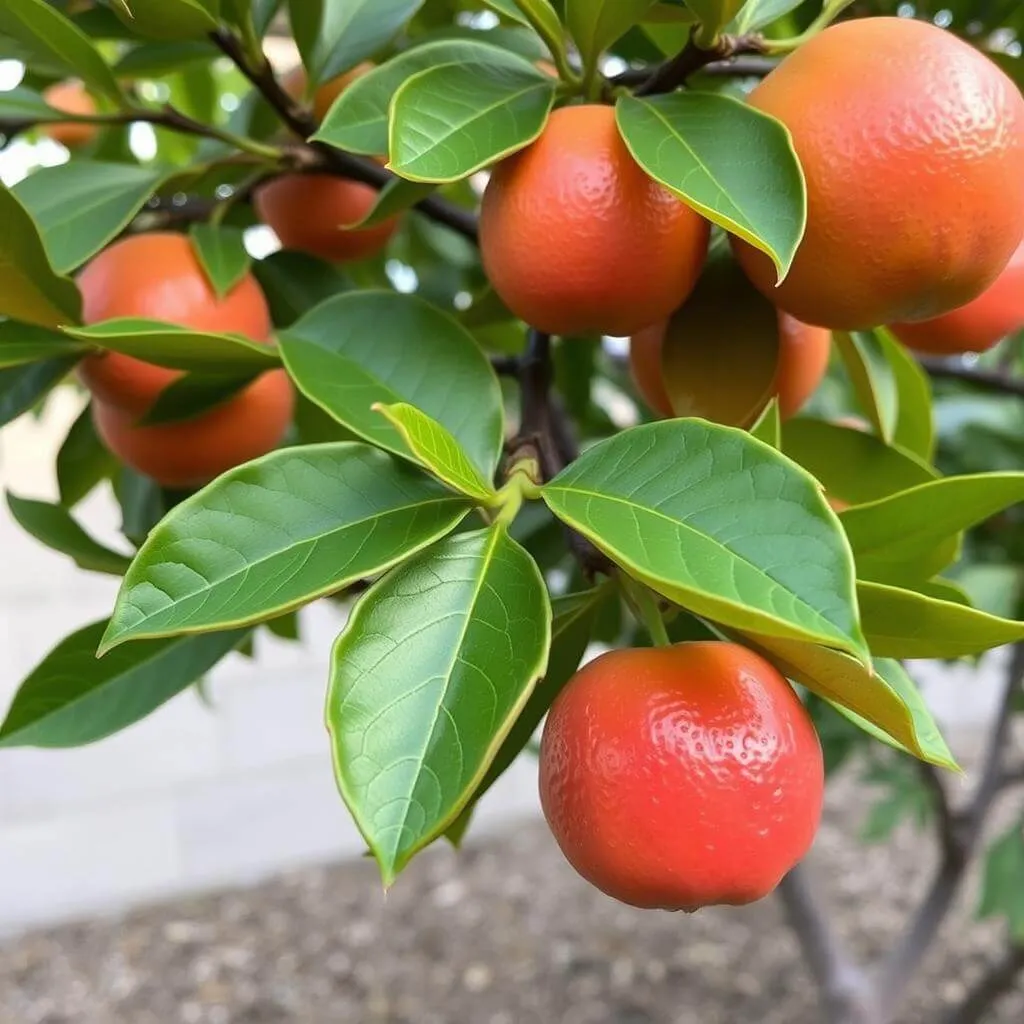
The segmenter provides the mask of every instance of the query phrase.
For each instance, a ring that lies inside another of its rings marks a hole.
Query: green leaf
[[[65,329],[69,335],[103,349],[122,353],[165,368],[224,375],[262,372],[280,366],[280,358],[274,346],[255,342],[240,335],[193,331],[175,324],[139,318],[118,318],[83,327]]]
[[[494,487],[484,479],[463,448],[447,429],[417,408],[405,403],[391,405],[375,405],[374,409],[386,417],[394,426],[418,461],[441,481],[456,490],[485,504],[490,502],[497,496]]]
[[[906,588],[929,597],[970,607],[974,606],[971,596],[962,586],[948,579],[941,577],[936,577],[932,579],[907,584]]]
[[[470,334],[451,317],[417,297],[384,291],[366,291],[334,297],[311,312],[281,334],[279,341],[284,362],[299,388],[314,402],[363,439],[407,458],[411,451],[393,425],[372,410],[373,405],[405,402],[422,410],[447,429],[463,447],[486,479],[492,479],[503,444],[503,417],[500,387],[490,364]]]
[[[232,291],[245,277],[250,270],[251,260],[244,244],[244,233],[243,229],[209,224],[196,224],[191,228],[190,237],[200,263],[215,293],[222,298]]]
[[[44,327],[54,327],[81,321],[81,297],[75,284],[69,279],[54,272],[50,264],[39,232],[29,213],[10,190],[0,184],[0,315]]]
[[[774,262],[781,280],[785,277],[805,230],[807,201],[804,176],[788,131],[782,123],[729,96],[706,92],[676,93],[648,98],[620,97],[616,106],[619,129],[634,158],[653,177],[708,219],[766,253]]]
[[[885,499],[846,510],[840,517],[854,550],[860,578],[881,582],[898,582],[907,578],[926,579],[938,573],[955,560],[959,551],[957,534],[1024,500],[1024,473],[1006,472],[959,476],[935,480],[894,494]]]
[[[992,648],[1024,639],[1024,623],[999,617],[956,603],[940,600],[897,587],[869,582],[859,582],[858,593],[864,631],[872,650],[879,655],[897,658],[954,658],[981,653]]]
[[[19,323],[13,320],[0,322],[0,368],[12,367],[57,357],[83,354],[87,348],[81,344],[69,339],[65,335],[40,327]]]
[[[797,466],[744,431],[695,420],[672,420],[636,427],[597,444],[542,489],[543,498],[555,514],[634,577],[687,610],[727,626],[781,637],[827,643],[867,659],[867,650],[857,620],[852,554],[836,519],[813,480]]]
[[[747,0],[735,16],[727,30],[732,34],[742,34],[753,33],[777,20],[799,6],[805,0]]]
[[[203,414],[233,398],[253,381],[253,375],[235,376],[216,376],[196,374],[186,374],[171,383],[160,392],[155,401],[137,423],[147,426],[188,420]]]
[[[884,356],[888,360],[897,393],[897,416],[892,438],[895,444],[929,462],[933,459],[935,450],[935,429],[930,378],[919,362],[883,327],[873,332]]]
[[[0,370],[0,427],[13,421],[29,410],[65,378],[78,361],[77,357],[62,357]]]
[[[39,93],[26,88],[17,87],[11,90],[0,92],[0,120],[7,122],[15,122],[24,121],[34,123],[62,122],[67,120],[68,115],[49,106]]]
[[[375,226],[414,206],[435,192],[437,187],[433,184],[406,180],[402,178],[394,177],[376,195],[374,203],[370,210],[360,219],[344,226],[350,229],[363,228]]]
[[[389,147],[390,169],[407,180],[441,183],[458,181],[528,145],[540,135],[552,108],[556,90],[556,81],[523,59],[519,67],[498,65],[448,64],[421,71],[405,81],[394,96],[391,111]]]
[[[64,639],[32,672],[19,687],[0,732],[0,747],[31,746],[49,748],[69,748],[96,742],[132,725],[197,681],[245,638],[248,631],[235,631],[199,637],[164,639],[133,644],[98,660],[95,651],[107,624],[103,621],[91,624]]]
[[[851,333],[835,331],[833,338],[842,358],[859,404],[877,435],[887,444],[893,444],[896,419],[898,414],[896,384],[891,367],[881,350],[878,342],[871,333]]]
[[[483,4],[499,14],[517,22],[522,25],[529,26],[529,21],[517,1],[518,0],[482,0]]]
[[[565,0],[566,23],[578,47],[585,67],[593,69],[603,51],[641,21],[656,0]]]
[[[319,304],[350,287],[348,279],[336,266],[303,253],[282,250],[254,263],[253,272],[266,296],[274,324],[279,327],[287,326]]]
[[[551,609],[544,581],[533,559],[498,524],[488,529],[451,537],[401,565],[362,597],[334,648],[327,712],[339,789],[380,867],[385,884],[389,886],[412,857],[453,823],[477,789],[545,669],[551,638]]]
[[[24,530],[47,547],[68,556],[82,569],[122,577],[130,562],[130,558],[105,547],[93,539],[74,519],[64,507],[41,501],[25,499],[8,492],[7,503],[13,517]]]
[[[424,0],[289,0],[293,31],[311,82],[317,84],[330,80],[372,55],[397,34],[406,22],[422,7]]]
[[[712,38],[733,19],[743,5],[744,0],[683,0],[686,4],[699,19],[706,31],[707,38]]]
[[[219,13],[219,0],[126,0],[127,14],[118,5],[114,8],[119,18],[135,32],[146,37],[167,40],[186,40],[202,38],[217,28],[217,17]]]
[[[174,74],[191,65],[209,63],[221,55],[220,51],[210,43],[202,40],[190,40],[174,42],[158,41],[142,43],[127,51],[114,66],[115,74],[122,79],[158,79]]]
[[[0,7],[0,35],[9,36],[26,48],[26,55],[82,81],[88,86],[118,103],[122,98],[121,90],[111,70],[88,36],[45,0],[4,0]]]
[[[402,84],[415,74],[436,66],[458,63],[481,66],[519,68],[523,58],[502,48],[473,40],[450,39],[417,46],[399,54],[349,85],[335,102],[319,131],[313,138],[350,152],[371,155],[384,155],[388,153],[389,110],[392,99]]]
[[[614,590],[606,586],[557,598],[552,601],[552,621],[551,642],[547,670],[530,697],[473,795],[471,801],[446,833],[457,845],[468,826],[472,810],[482,797],[519,756],[537,732],[545,715],[558,694],[578,669],[585,653],[599,613],[614,596]]]
[[[150,197],[174,172],[170,169],[90,161],[72,161],[59,166],[37,170],[12,190],[38,224],[51,265],[61,274],[77,268],[120,234],[139,212]]]
[[[897,492],[938,478],[938,472],[919,457],[894,446],[888,446],[877,437],[866,432],[815,419],[800,417],[782,423],[783,452],[808,470],[822,483],[830,495],[854,505],[879,500]]]
[[[882,658],[874,658],[870,669],[842,652],[804,642],[744,633],[743,640],[761,653],[789,678],[829,701],[843,713],[849,711],[878,729],[919,758],[942,767],[957,767],[919,691],[898,662]]]
[[[1024,943],[1024,823],[1019,821],[993,842],[986,854],[981,896],[977,913],[978,918],[1006,917],[1012,942],[1019,944]]]
[[[564,55],[566,51],[565,33],[557,12],[549,0],[516,0],[517,6],[522,10],[527,22],[539,35],[552,54]]]
[[[283,449],[232,470],[174,508],[148,536],[126,576],[103,645],[104,651],[130,639],[235,627],[273,617],[378,573],[450,532],[466,514],[470,505],[412,469],[363,444],[339,443]]]
[[[118,466],[117,460],[102,443],[96,434],[91,407],[87,406],[73,423],[58,452],[56,460],[56,470],[61,504],[67,508],[72,508],[93,490],[100,481],[112,475]]]

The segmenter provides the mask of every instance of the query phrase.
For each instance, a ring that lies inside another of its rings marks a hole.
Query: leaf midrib
[[[292,553],[366,524],[375,519],[379,521],[414,510],[426,509],[447,503],[466,504],[458,495],[441,495],[424,502],[412,503],[396,507],[376,516],[370,515],[346,523],[314,538],[308,538],[288,548],[269,553],[217,580],[215,585],[192,592],[185,597],[175,600],[172,605],[201,596],[238,579],[245,574],[286,553]],[[161,567],[168,566],[183,567],[191,572],[196,571],[185,563],[166,561],[157,564]],[[159,612],[145,617],[141,622],[147,622],[167,612],[166,608]],[[128,635],[134,634],[138,628],[136,624]]]
[[[844,641],[856,639],[847,635],[841,628],[810,605],[801,597],[761,568],[713,537],[695,528],[656,509],[636,504],[618,496],[576,488],[568,488],[563,485],[554,489],[549,486],[544,490],[549,493],[561,491],[566,493],[580,495],[593,499],[621,504],[661,519],[689,533],[718,544],[738,561],[746,565],[762,577],[792,596],[802,608],[809,610],[817,621],[824,621],[830,628],[833,635],[838,634]],[[651,575],[673,586],[681,585],[651,571]],[[716,599],[737,607],[736,601],[714,594]],[[683,587],[688,590],[696,590],[692,585]],[[770,617],[779,621],[777,616],[773,612]]]

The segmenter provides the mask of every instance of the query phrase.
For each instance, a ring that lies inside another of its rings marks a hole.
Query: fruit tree
[[[84,746],[130,726],[194,684],[232,651],[255,657],[261,632],[297,640],[302,607],[327,600],[346,612],[325,683],[326,720],[338,789],[388,887],[428,844],[462,841],[480,797],[540,733],[540,804],[566,860],[608,896],[642,907],[689,910],[780,895],[833,1022],[889,1022],[972,862],[985,865],[980,913],[1006,918],[1006,946],[949,1020],[978,1021],[1024,966],[1024,821],[983,843],[988,810],[1024,773],[1010,743],[1024,669],[1024,382],[1024,115],[1021,5],[968,0],[82,0],[5,0],[0,6],[0,57],[21,63],[21,83],[0,93],[2,143],[46,151],[27,175],[0,187],[0,424],[41,407],[55,387],[77,388],[83,406],[56,459],[57,503],[7,495],[10,512],[27,533],[89,570],[124,577],[110,615],[60,640],[24,681],[0,725],[0,746]],[[880,835],[906,815],[934,825],[942,863],[918,915],[878,970],[862,970],[840,947],[800,865],[819,824],[826,778],[844,762],[865,764],[884,794],[874,819]],[[1010,646],[1003,704],[969,795],[950,796],[957,766],[906,661],[968,658]],[[76,519],[79,503],[106,487],[119,505],[124,549],[105,548]]]

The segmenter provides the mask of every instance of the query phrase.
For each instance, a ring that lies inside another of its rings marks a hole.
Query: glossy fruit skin
[[[776,274],[768,258],[734,237],[731,244],[751,280],[775,304],[803,322],[839,329],[865,329],[884,324],[933,318],[972,301],[998,277],[1024,234],[1024,99],[1010,79],[978,50],[935,25],[909,19],[874,17],[833,24],[794,52],[749,95],[750,104],[779,119],[790,129],[809,189],[807,230],[787,279],[776,289]]]
[[[350,84],[376,67],[373,62],[364,61],[342,74],[319,86],[313,97],[313,109],[318,122],[322,122],[335,101]],[[306,93],[308,80],[304,67],[300,64],[283,76],[282,83],[287,93],[294,99],[302,99]]]
[[[1022,241],[1007,266],[994,283],[976,299],[964,306],[933,320],[891,325],[891,330],[902,343],[919,352],[938,355],[951,355],[972,352],[980,353],[993,347],[1001,340],[1024,327],[1024,241]]]
[[[183,375],[180,371],[165,369],[115,352],[88,357],[80,366],[79,376],[93,394],[93,418],[100,438],[123,463],[167,486],[185,488],[205,484],[226,470],[273,450],[283,439],[291,422],[295,393],[284,370],[266,372],[228,401],[190,419],[143,427],[139,422],[165,388]],[[119,317],[137,317],[161,320],[200,330],[241,334],[259,342],[270,342],[272,326],[268,306],[256,279],[248,274],[225,298],[218,298],[207,281],[188,238],[174,233],[129,236],[104,250],[78,275],[86,324]]]
[[[230,469],[274,450],[284,438],[292,419],[294,395],[290,380],[282,369],[264,374],[233,398],[191,419],[146,426],[138,425],[138,416],[124,409],[98,401],[93,401],[93,419],[98,434],[105,444],[123,463],[171,488],[191,488],[203,485]]]
[[[86,91],[81,83],[69,81],[54,84],[43,91],[42,97],[51,107],[64,112],[83,115],[96,115],[97,106],[91,95]],[[89,144],[96,137],[97,129],[94,125],[68,122],[41,125],[39,131],[70,150],[77,149]]]
[[[714,904],[742,905],[766,896],[808,851],[820,822],[824,782],[822,751],[811,719],[788,682],[761,657],[735,644],[702,641],[661,648],[611,651],[590,662],[571,679],[552,706],[544,731],[540,759],[540,796],[546,819],[564,855],[582,876],[613,898],[637,907],[687,911]]]
[[[133,317],[167,321],[199,331],[239,333],[257,342],[269,342],[272,329],[270,312],[259,284],[248,274],[228,295],[219,299],[206,278],[189,239],[185,235],[157,232],[130,236],[116,242],[94,258],[79,274],[78,284],[83,296],[83,319],[87,325],[114,318]],[[97,399],[138,415],[145,413],[164,389],[182,374],[177,371],[158,367],[116,352],[88,357],[79,367],[80,378]]]
[[[685,300],[695,283],[707,251],[710,225],[698,214],[649,177],[633,159],[619,135],[612,106],[584,105],[556,109],[539,139],[524,150],[503,161],[494,169],[483,198],[480,225],[481,254],[485,270],[498,295],[515,315],[541,331],[559,335],[602,334],[625,337],[665,318]]]
[[[785,420],[797,414],[820,384],[827,371],[831,349],[831,331],[802,323],[778,311],[778,364],[772,392],[778,397],[780,415]],[[670,323],[666,322],[637,333],[630,341],[630,366],[634,382],[648,406],[663,417],[671,418],[675,415],[670,398],[665,388],[661,363],[662,345]],[[721,322],[711,326],[707,344],[714,344],[715,332],[729,329],[729,309],[723,308]]]
[[[378,253],[385,247],[399,225],[397,216],[370,228],[348,230],[343,226],[360,221],[373,207],[377,194],[375,190],[364,184],[328,175],[284,175],[261,187],[254,196],[255,207],[261,219],[275,231],[284,248],[304,252],[328,261],[340,263],[362,260]]]

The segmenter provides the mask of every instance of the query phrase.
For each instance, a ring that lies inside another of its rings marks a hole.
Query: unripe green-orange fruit
[[[803,322],[839,329],[866,329],[885,324],[934,318],[972,301],[997,279],[1024,234],[1024,99],[1015,85],[988,57],[944,29],[913,19],[880,17],[850,20],[830,26],[787,57],[750,95],[750,103],[788,126],[805,174],[808,199],[807,229],[787,278],[776,288],[777,275],[768,257],[733,237],[734,249],[752,281],[775,304]]]
[[[66,81],[53,84],[43,91],[42,96],[49,106],[66,113],[91,116],[97,114],[97,106],[95,101],[79,81]],[[97,129],[95,125],[70,122],[41,124],[39,128],[40,133],[73,150],[89,144],[96,137]]]
[[[396,216],[372,227],[351,229],[346,226],[357,223],[370,212],[376,202],[377,192],[368,185],[330,175],[311,174],[307,175],[286,175],[273,180],[258,189],[254,197],[254,204],[261,219],[274,230],[284,248],[304,252],[328,261],[341,263],[365,259],[381,251],[397,229],[399,221]]]
[[[294,400],[292,384],[283,370],[268,371],[226,402],[189,419],[148,426],[139,423],[165,389],[183,374],[115,352],[87,356],[80,366],[79,376],[93,394],[93,417],[100,437],[121,461],[169,487],[200,486],[229,468],[271,451],[282,440],[290,424]],[[117,318],[134,317],[160,320],[201,331],[239,333],[259,342],[270,342],[271,323],[266,301],[254,277],[247,275],[225,297],[218,297],[207,280],[188,238],[173,233],[133,235],[115,243],[94,258],[78,276],[86,324]]]
[[[569,681],[552,706],[544,729],[540,759],[540,794],[545,817],[565,857],[584,878],[613,898],[638,907],[688,911],[712,904],[745,904],[765,897],[808,851],[820,823],[824,778],[822,752],[811,718],[784,677],[762,657],[734,643],[698,642],[659,648],[611,651],[590,662]]]
[[[585,104],[555,110],[540,137],[531,146],[496,165],[484,194],[480,224],[481,255],[486,273],[499,297],[518,318],[547,333],[627,336],[667,317],[690,294],[707,251],[709,224],[640,168],[629,152],[618,131],[613,107]]]
[[[726,252],[712,255],[688,301],[666,321],[635,334],[630,342],[630,365],[635,382],[648,405],[663,416],[697,416],[729,425],[744,427],[752,425],[774,395],[778,397],[781,417],[793,417],[816,389],[827,371],[832,335],[827,329],[808,326],[777,310],[749,285],[739,267]]]
[[[1022,241],[1006,268],[989,288],[973,301],[936,319],[914,323],[892,324],[891,329],[898,339],[910,348],[920,352],[938,355],[948,355],[986,351],[1003,339],[1024,327],[1024,241]]]

